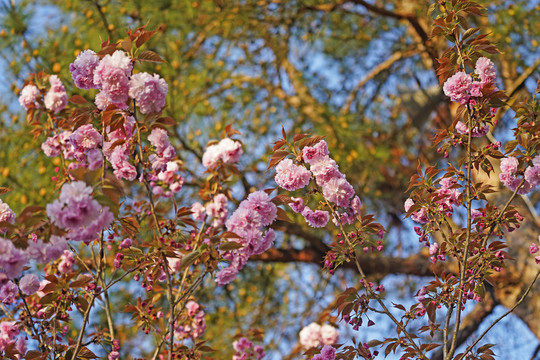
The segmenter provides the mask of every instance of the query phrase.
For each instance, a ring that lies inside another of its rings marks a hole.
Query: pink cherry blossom
[[[291,159],[282,159],[276,167],[276,173],[275,180],[278,186],[286,190],[292,191],[303,188],[308,185],[311,177],[311,173],[303,166],[299,165],[295,165]]]
[[[313,322],[308,325],[301,330],[299,334],[299,343],[306,349],[314,348],[318,347],[321,343],[321,326],[318,324]]]
[[[70,140],[72,144],[77,150],[82,151],[87,151],[93,149],[95,149],[102,144],[102,135],[94,128],[92,124],[87,124],[80,127],[70,136]]]
[[[0,222],[7,222],[12,224],[15,222],[15,218],[16,218],[15,214],[11,209],[8,204],[4,203],[0,198]],[[8,229],[4,228],[0,228],[0,232],[4,232]]]
[[[38,277],[34,274],[26,274],[26,275],[22,277],[19,283],[20,288],[22,292],[26,295],[31,295],[38,291],[40,286],[40,282]]]
[[[103,58],[101,60],[96,68],[95,67],[93,81],[96,86],[102,90],[102,96],[107,98],[112,104],[125,104],[128,99],[129,85],[129,79],[133,66],[132,62],[130,57],[126,55],[124,51],[118,50],[111,55],[107,55]],[[104,103],[101,99],[99,103]]]
[[[91,196],[92,192],[92,188],[88,187],[83,181],[75,181],[63,185],[59,198],[52,203],[46,206],[47,214],[54,224],[62,228],[71,231],[66,235],[69,239],[81,241],[88,243],[96,238],[99,232],[109,226],[112,222],[114,218],[108,207],[103,207]]]
[[[195,220],[202,221],[203,221],[206,215],[205,216],[206,209],[203,204],[197,202],[193,204],[191,208],[192,216]]]
[[[271,200],[269,196],[266,192],[262,191],[257,191],[250,194],[247,199],[242,202],[239,208],[246,209],[253,211],[260,215],[260,224],[263,226],[267,226],[271,224],[276,219],[277,213],[277,208]]]
[[[475,68],[475,73],[480,77],[482,84],[490,83],[494,82],[496,78],[496,72],[494,64],[491,60],[485,57],[482,57],[477,60]]]
[[[217,144],[212,145],[208,147],[203,155],[202,159],[202,163],[204,167],[209,168],[213,168],[217,166],[220,160],[225,164],[232,164],[238,162],[243,152],[242,149],[241,143],[228,138],[223,139]]]
[[[329,155],[328,147],[325,140],[322,140],[313,146],[307,146],[302,149],[303,157],[305,162],[311,165],[316,161]]]
[[[94,71],[100,62],[99,58],[94,51],[90,50],[84,50],[78,55],[76,59],[69,67],[73,79],[76,86],[81,89],[87,89],[98,88],[94,82]]]
[[[15,246],[11,240],[0,237],[0,273],[4,273],[7,277],[12,279],[18,277],[22,272],[25,265],[28,260],[28,255],[23,250],[19,249]]]
[[[45,107],[49,110],[57,113],[63,109],[67,106],[67,95],[64,86],[56,74],[49,77],[49,82],[51,86],[50,90],[46,93],[44,100]]]
[[[0,302],[7,304],[9,304],[15,300],[18,295],[19,290],[16,284],[11,281],[2,281],[4,282],[0,282]]]
[[[337,342],[339,338],[339,331],[334,327],[330,325],[326,324],[322,325],[320,329],[320,333],[322,344],[327,345],[334,345],[332,344],[338,343]]]
[[[326,226],[330,218],[330,214],[326,211],[320,210],[312,211],[307,205],[301,213],[304,217],[306,221],[311,227],[318,228]]]
[[[305,207],[303,203],[303,199],[301,198],[299,198],[291,197],[292,202],[288,203],[288,204],[295,213],[301,213],[304,209]]]
[[[168,86],[164,79],[160,78],[158,74],[151,75],[147,73],[138,73],[133,75],[129,81],[129,96],[135,100],[142,114],[156,113],[162,110],[166,102],[166,97],[168,89]]]
[[[227,197],[223,194],[217,194],[212,200],[206,207],[206,212],[209,216],[214,218],[212,226],[217,227],[222,226],[228,214],[228,210],[227,207],[228,201]]]
[[[40,107],[39,101],[41,94],[38,88],[34,85],[29,84],[22,89],[18,100],[21,106],[28,110],[33,107],[38,108]]]
[[[349,207],[350,203],[350,199],[354,196],[354,190],[350,183],[344,178],[333,178],[323,184],[322,188],[324,197],[329,201],[338,205],[342,207]]]
[[[448,79],[446,81],[443,86],[443,90],[446,96],[450,97],[452,101],[462,103],[467,102],[469,98],[469,93],[472,83],[472,77],[464,72],[458,72]]]

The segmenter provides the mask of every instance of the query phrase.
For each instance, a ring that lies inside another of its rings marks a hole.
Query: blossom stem
[[[459,268],[460,276],[458,286],[458,294],[455,300],[457,308],[456,309],[456,318],[453,331],[453,335],[450,350],[448,351],[446,359],[448,360],[452,358],[457,346],[459,328],[461,323],[462,305],[464,290],[465,273],[467,268],[468,253],[471,239],[472,217],[472,202],[471,185],[472,147],[472,127],[472,115],[469,105],[467,105],[467,111],[469,116],[469,120],[468,124],[470,128],[467,137],[467,160],[466,164],[467,168],[466,183],[467,218],[467,224],[465,246]]]
[[[169,269],[169,265],[165,253],[160,246],[160,251],[164,270],[166,275],[167,289],[167,298],[169,305],[169,318],[168,331],[163,335],[165,339],[168,333],[169,336],[169,343],[168,360],[171,360],[174,346],[174,320],[175,304],[173,294],[172,278]],[[144,176],[145,165],[142,144],[140,128],[136,116],[136,111],[134,111],[134,115],[137,132],[140,164],[142,169],[142,173],[141,176],[146,190],[150,205],[151,212],[155,225],[155,230],[159,238],[161,235],[161,227],[156,215],[154,201],[153,202],[152,192],[147,180]],[[134,99],[133,102],[133,109],[136,109],[136,104]]]
[[[87,309],[86,309],[83,320],[75,348],[72,355],[71,360],[75,360],[76,359],[81,347],[82,341],[84,335],[85,329],[88,323],[90,312],[93,306],[94,302],[96,298],[99,293],[96,288],[94,289]],[[97,284],[101,277],[101,273],[103,270],[103,254],[104,256],[103,247],[103,240],[104,232],[102,229],[100,239],[100,256],[98,264],[97,273],[94,279]]]
[[[402,324],[398,321],[385,305],[384,302],[376,292],[367,284],[366,284],[365,288],[368,292],[379,304],[383,308],[383,312],[390,318],[407,338],[409,341],[411,346],[414,347],[418,354],[419,359],[427,359],[422,351],[414,341],[412,337]],[[366,280],[367,278],[359,262],[354,245],[351,241],[343,227],[339,217],[338,217],[333,208],[326,198],[323,197],[326,205],[329,209],[339,225],[342,234],[350,248],[354,251],[355,257],[355,264],[360,275],[363,280]]]

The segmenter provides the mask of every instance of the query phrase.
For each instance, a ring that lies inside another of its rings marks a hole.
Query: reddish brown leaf
[[[231,137],[236,134],[241,135],[241,132],[232,128],[232,124],[227,124],[225,128],[226,135],[229,137]]]
[[[157,123],[167,126],[172,126],[176,124],[176,122],[173,118],[169,117],[161,117],[157,119],[156,122]]]
[[[83,97],[79,95],[72,95],[74,96],[70,97],[68,101],[74,104],[83,104],[87,102],[87,100]]]
[[[162,63],[165,62],[158,54],[150,50],[146,50],[142,52],[141,52],[137,58],[137,60],[142,61],[158,63]]]
[[[291,199],[289,196],[283,195],[276,195],[275,197],[270,200],[276,205],[287,204],[293,201]]]
[[[140,47],[152,37],[157,31],[157,30],[150,31],[142,30],[140,35],[137,37],[136,44],[137,47]]]
[[[285,150],[278,150],[273,154],[271,158],[268,166],[267,169],[268,170],[274,167],[282,160],[289,155],[289,152]]]
[[[277,210],[277,220],[285,221],[288,222],[292,222],[288,215],[287,214],[283,209],[278,207]]]
[[[241,238],[240,236],[233,232],[227,231],[223,233],[222,232],[221,237],[224,238],[228,239],[231,238]]]
[[[309,134],[295,134],[293,138],[294,142],[296,142],[301,140],[309,136]]]

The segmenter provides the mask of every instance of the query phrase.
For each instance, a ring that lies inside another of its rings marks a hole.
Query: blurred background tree
[[[365,267],[374,279],[383,280],[392,298],[409,297],[419,288],[414,284],[444,269],[431,267],[427,257],[423,256],[408,220],[403,221],[403,204],[409,179],[418,163],[445,163],[429,142],[435,129],[451,125],[453,109],[443,95],[435,73],[437,56],[448,46],[444,39],[431,38],[430,2],[402,0],[371,2],[360,0],[213,0],[141,0],[125,1],[103,0],[30,1],[0,0],[0,68],[3,80],[0,84],[0,185],[14,189],[2,198],[17,212],[28,204],[45,204],[54,198],[54,164],[39,151],[45,135],[34,139],[30,134],[16,99],[29,73],[43,71],[60,75],[69,93],[87,96],[74,87],[67,67],[83,49],[98,49],[102,41],[123,39],[126,29],[146,25],[159,31],[147,47],[161,55],[167,63],[146,66],[146,71],[159,73],[169,84],[168,105],[164,112],[178,123],[173,129],[176,149],[185,162],[187,184],[179,201],[188,204],[201,175],[200,159],[207,141],[216,138],[228,123],[241,131],[246,153],[241,164],[245,174],[237,179],[236,198],[240,200],[251,189],[275,186],[270,173],[265,173],[270,145],[280,134],[280,122],[290,131],[326,134],[333,155],[370,211],[375,212],[389,230],[384,255],[364,258]],[[318,272],[329,243],[336,234],[285,224],[275,249],[263,254],[246,269],[238,280],[223,288],[216,288],[210,280],[199,295],[208,312],[206,337],[217,350],[216,359],[231,357],[233,334],[253,329],[263,330],[270,358],[300,358],[301,350],[296,346],[298,330],[312,321],[333,320],[327,315],[336,294],[348,284],[355,284],[354,269],[344,269],[331,278]],[[518,102],[537,85],[539,63],[540,5],[526,0],[483,1],[487,17],[474,19],[500,49],[502,54],[492,57],[498,68],[501,87],[509,93],[511,103]],[[470,310],[468,335],[472,336],[499,305],[511,306],[532,275],[525,247],[539,234],[538,206],[539,192],[519,200],[529,237],[509,239],[516,262],[494,280],[487,299]],[[524,359],[514,351],[528,342],[527,355],[533,352],[540,336],[540,295],[538,291],[516,312],[521,321],[508,321],[506,325],[524,335],[514,343],[503,342],[496,352],[504,358]],[[120,340],[133,346],[132,356],[144,356],[150,343],[134,338],[128,320],[118,316]],[[514,123],[512,110],[498,115],[500,124],[492,135],[504,143]],[[344,342],[354,336],[364,341],[385,332],[385,322],[375,327],[352,334],[344,329]],[[126,290],[111,295],[119,303],[130,301]]]

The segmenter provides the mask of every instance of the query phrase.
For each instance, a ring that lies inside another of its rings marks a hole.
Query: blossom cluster
[[[81,52],[75,61],[70,66],[70,71],[76,86],[82,89],[99,89],[100,91],[96,96],[95,102],[98,109],[103,110],[112,104],[121,109],[127,109],[127,102],[130,98],[136,101],[141,113],[145,114],[161,112],[165,104],[168,87],[167,83],[156,74],[152,75],[145,73],[132,74],[133,68],[133,60],[123,51],[117,50],[112,54],[105,55],[101,60],[93,50],[86,50]]]
[[[442,213],[446,213],[447,217],[451,215],[453,211],[453,206],[459,204],[459,200],[461,193],[458,188],[457,181],[455,178],[449,177],[444,177],[439,180],[440,188],[436,191],[437,195],[436,203],[438,204],[438,211]]]
[[[538,244],[534,243],[532,243],[529,247],[529,251],[531,255],[536,255],[535,258],[535,262],[538,264],[540,264],[540,252],[539,254],[540,247]],[[538,238],[538,242],[540,243],[540,235]]]
[[[177,162],[173,161],[173,159],[176,154],[174,148],[170,143],[167,131],[161,128],[154,128],[148,138],[149,141],[155,149],[155,153],[150,155],[149,159],[151,163],[153,171],[149,176],[150,184],[155,195],[162,195],[166,197],[171,197],[173,193],[176,193],[180,191],[183,185],[184,181],[179,172],[180,168]],[[168,190],[164,190],[162,186],[157,186],[159,181]]]
[[[259,345],[254,345],[253,342],[246,338],[243,337],[233,342],[233,347],[236,352],[231,359],[236,360],[260,360],[264,358],[265,354],[263,347]]]
[[[11,209],[8,204],[4,203],[0,198],[0,222],[5,222],[13,224],[15,220],[15,214]],[[7,230],[4,228],[0,228],[0,232],[4,232]]]
[[[49,137],[42,143],[41,147],[46,156],[51,157],[62,155],[65,160],[77,160],[68,164],[68,169],[72,169],[80,167],[84,167],[94,171],[103,166],[103,159],[101,149],[103,141],[102,135],[91,124],[87,124],[80,127],[73,132],[66,130]]]
[[[460,185],[457,184],[457,180],[452,177],[444,177],[438,180],[440,187],[435,191],[436,197],[434,198],[438,213],[448,216],[451,216],[455,205],[459,205],[461,194],[459,190]],[[438,243],[430,243],[426,232],[419,227],[413,228],[419,237],[419,241],[429,248],[430,260],[433,263],[446,260],[446,255],[444,251],[439,251],[439,247]],[[423,224],[429,222],[427,206],[422,206],[420,209],[411,213],[411,219],[416,222]],[[410,198],[405,201],[404,208],[407,213],[414,204],[414,201]],[[477,217],[478,210],[474,209],[473,211]]]
[[[119,179],[125,179],[130,181],[135,179],[137,175],[137,171],[134,165],[129,162],[129,158],[131,153],[131,147],[133,136],[135,133],[135,120],[132,116],[128,116],[124,122],[123,127],[113,130],[111,130],[109,126],[106,130],[108,140],[103,142],[103,153],[112,166],[115,177]]]
[[[68,169],[84,167],[90,170],[95,170],[103,166],[103,154],[112,166],[115,177],[119,179],[134,180],[137,176],[137,169],[129,160],[134,147],[136,124],[133,116],[126,116],[122,126],[113,130],[109,125],[106,129],[106,138],[105,142],[99,131],[90,124],[83,125],[74,131],[64,131],[47,138],[41,147],[45,154],[50,157],[58,156],[62,154],[65,160],[77,160],[68,164]],[[179,164],[174,159],[176,154],[174,147],[170,144],[167,132],[161,128],[154,128],[147,139],[156,151],[149,156],[152,170],[147,176],[154,194],[169,197],[181,190],[184,181],[180,174]]]
[[[24,249],[17,248],[11,240],[0,237],[0,302],[6,303],[10,303],[17,297],[19,288],[12,280],[20,276],[29,261],[33,260],[39,263],[47,263],[60,257],[67,246],[67,242],[65,238],[60,236],[54,235],[50,237],[49,242],[45,243],[33,233],[28,242],[28,246]],[[24,295],[31,295],[39,289],[39,278],[33,274],[26,274],[19,280],[19,286]],[[0,200],[0,220],[13,223],[15,219],[15,215],[8,206]]]
[[[480,57],[475,64],[474,77],[462,71],[458,72],[451,77],[444,83],[443,88],[444,93],[453,101],[463,105],[468,104],[475,106],[477,103],[477,99],[483,97],[482,89],[486,86],[493,86],[496,79],[496,72],[495,67],[492,61],[485,57]],[[489,131],[489,126],[484,122],[473,127],[471,137],[480,137],[486,135]],[[467,125],[461,121],[458,121],[455,128],[458,133],[465,135],[469,134],[469,129]],[[491,107],[491,116],[495,115],[496,109]]]
[[[232,164],[238,162],[243,152],[242,147],[240,142],[233,140],[229,138],[223,138],[219,143],[208,146],[202,158],[202,163],[204,167],[211,169],[216,168],[221,161],[224,164]]]
[[[181,340],[189,338],[193,340],[201,336],[204,332],[206,328],[205,313],[202,309],[199,304],[191,300],[186,303],[187,315],[187,320],[182,322],[182,325],[175,326],[174,331],[174,335],[176,339]]]
[[[339,331],[334,327],[330,325],[326,324],[322,326],[314,322],[308,325],[301,330],[299,334],[299,341],[302,346],[306,349],[314,348],[318,347],[322,345],[331,345],[336,344],[339,338]]]
[[[108,207],[101,206],[92,196],[92,188],[88,186],[82,181],[75,181],[73,182],[64,184],[60,193],[59,198],[52,203],[46,206],[47,214],[51,220],[56,226],[69,231],[66,235],[68,239],[85,242],[87,244],[94,240],[98,237],[98,233],[110,226],[114,218]]]
[[[411,217],[413,221],[417,222],[421,224],[424,224],[428,222],[427,212],[427,208],[425,206],[421,206],[423,207],[419,210],[412,213]],[[406,212],[410,211],[408,210],[416,203],[410,198],[405,201],[404,207]]]
[[[317,185],[321,187],[324,198],[330,202],[344,209],[344,212],[337,212],[338,219],[333,219],[335,224],[352,224],[360,209],[361,203],[352,186],[347,180],[345,175],[340,172],[336,162],[330,158],[327,143],[323,140],[312,146],[303,147],[302,154],[303,161],[310,166],[309,171],[305,166],[294,164],[292,160],[287,158],[280,161],[276,167],[276,173],[275,180],[278,186],[286,190],[291,191],[303,188],[309,184],[312,174]],[[313,210],[304,204],[302,198],[292,197],[289,205],[293,211],[301,214],[309,225],[316,228],[326,226],[330,218],[330,212],[323,210]]]
[[[38,87],[32,84],[25,85],[21,91],[19,98],[19,104],[23,107],[28,110],[32,108],[39,108],[42,101],[46,109],[56,114],[65,108],[68,102],[65,87],[57,75],[50,75],[49,80],[50,88],[43,99],[41,99],[41,92]]]
[[[500,181],[508,188],[514,192],[523,181],[523,183],[518,190],[518,194],[527,194],[540,185],[540,156],[535,156],[532,160],[532,166],[528,166],[522,176],[518,176],[519,170],[519,160],[514,157],[503,158],[500,163],[500,168],[501,172],[499,175]]]
[[[55,157],[61,154],[63,155],[64,159],[69,160],[75,159],[75,151],[72,144],[70,140],[72,133],[71,131],[64,131],[47,138],[46,141],[40,146],[47,157]]]
[[[483,96],[482,89],[487,85],[493,85],[496,78],[496,72],[495,67],[492,61],[486,57],[482,57],[477,60],[474,72],[476,80],[474,80],[472,76],[462,71],[458,72],[451,77],[447,79],[443,86],[443,90],[446,96],[450,97],[452,101],[457,102],[463,105],[467,104],[472,98],[479,98]]]
[[[125,51],[117,50],[110,54],[100,56],[91,50],[82,51],[70,66],[70,71],[76,86],[82,89],[96,89],[100,90],[95,99],[96,107],[101,110],[106,110],[109,105],[113,105],[122,110],[128,110],[128,100],[132,99],[142,114],[151,114],[160,112],[165,107],[168,84],[157,75],[142,73],[133,74],[134,61]],[[93,170],[103,167],[103,157],[112,165],[114,175],[119,179],[134,180],[138,175],[136,167],[129,161],[135,146],[136,119],[125,112],[118,112],[124,117],[120,125],[116,122],[113,127],[109,123],[102,133],[90,123],[82,125],[75,129],[57,131],[41,145],[44,152],[48,157],[63,156],[64,160],[75,160],[68,163],[67,169],[82,167]],[[148,174],[141,174],[140,179],[149,181],[154,195],[169,197],[181,190],[184,180],[180,175],[178,162],[174,161],[175,151],[168,139],[165,129],[154,128],[147,139],[156,150],[149,158],[153,170]],[[40,88],[32,84],[25,86],[21,92],[19,99],[20,104],[27,109],[39,107],[43,103],[47,109],[56,113],[67,105],[67,97],[64,86],[56,75],[48,77],[51,87],[42,101]]]
[[[321,350],[320,354],[315,355],[312,359],[313,360],[334,360],[336,351],[334,347],[329,345],[325,345]]]
[[[106,110],[109,105],[113,105],[122,110],[128,109],[128,100],[132,98],[142,114],[158,113],[165,107],[168,84],[156,74],[140,73],[133,74],[133,68],[134,60],[123,51],[117,50],[100,58],[93,50],[84,50],[69,67],[76,86],[82,89],[100,89],[95,99],[96,106],[101,110]],[[149,158],[153,171],[147,176],[154,194],[169,197],[180,191],[184,181],[179,174],[179,167],[177,163],[172,161],[176,153],[169,141],[166,129],[154,128],[147,139],[156,150]],[[133,144],[136,124],[134,117],[125,115],[122,127],[113,129],[109,125],[106,129],[106,137],[103,141],[103,153],[112,166],[114,175],[119,179],[134,180],[137,176],[137,170],[129,159],[134,148]],[[91,169],[103,166],[98,161],[98,151],[93,149],[88,152],[86,161]],[[77,132],[85,132],[89,130],[79,128]],[[81,157],[76,156],[77,160],[82,161]]]
[[[205,206],[198,202],[194,203],[191,208],[193,218],[200,221],[204,221],[207,215],[213,219],[212,226],[214,227],[218,227],[224,224],[224,222],[228,215],[228,211],[227,207],[228,201],[227,197],[223,194],[218,194]]]
[[[102,135],[94,128],[92,124],[87,124],[80,127],[74,132],[70,136],[69,138],[74,150],[74,157],[82,164],[87,164],[90,170],[95,170],[99,168],[103,165],[102,154],[99,148],[102,144],[103,140]]]
[[[241,202],[239,206],[226,222],[225,225],[228,231],[236,234],[239,238],[232,238],[231,241],[239,243],[242,247],[238,249],[226,251],[223,255],[224,259],[230,262],[229,266],[220,270],[216,275],[216,280],[219,286],[225,285],[234,280],[238,273],[246,264],[249,256],[254,255],[261,254],[270,248],[275,239],[275,234],[272,228],[263,233],[261,227],[269,226],[277,217],[277,207],[271,200],[267,193],[263,191],[257,191],[250,194],[246,199]]]
[[[27,341],[25,337],[21,337],[17,338],[20,332],[19,328],[14,321],[5,321],[0,323],[0,351],[5,351],[9,346],[14,346],[17,351],[21,354],[25,354],[27,347]]]
[[[108,356],[108,360],[117,360],[120,356],[119,349],[120,351],[119,340],[114,338],[112,346],[112,350],[109,354]]]

